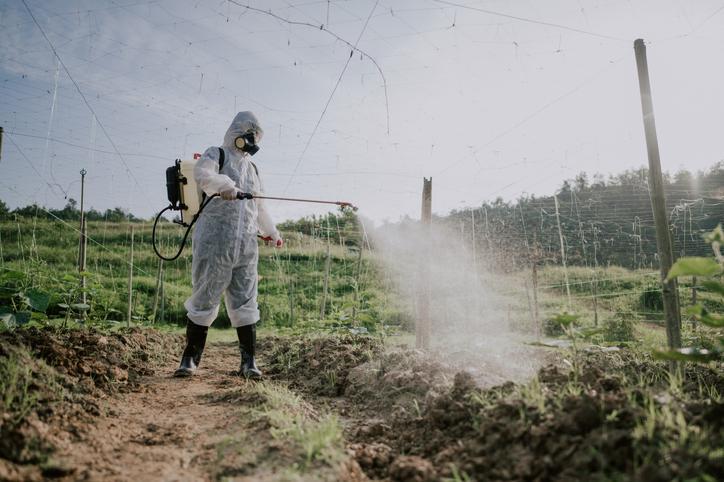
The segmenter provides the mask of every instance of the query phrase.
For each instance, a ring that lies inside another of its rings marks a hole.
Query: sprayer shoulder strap
[[[219,174],[223,168],[225,161],[225,152],[223,148],[219,147]],[[257,176],[258,178],[259,174],[257,166],[254,163],[250,161],[251,165],[252,165]]]
[[[219,147],[219,173],[221,173],[221,171],[223,168],[225,160],[225,153],[223,148],[221,147]]]

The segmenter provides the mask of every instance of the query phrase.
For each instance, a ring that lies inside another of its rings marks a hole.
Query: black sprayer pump
[[[170,204],[165,208],[159,212],[155,219],[152,232],[152,243],[155,254],[160,258],[166,261],[174,261],[180,256],[186,244],[189,233],[202,211],[217,194],[207,197],[204,195],[197,212],[193,216],[189,222],[185,221],[182,213],[181,218],[173,222],[186,228],[181,244],[176,254],[171,257],[166,257],[159,252],[156,241],[156,229],[159,221],[164,212],[171,210],[183,212],[189,208],[184,202],[184,186],[188,184],[188,179],[181,173],[181,160],[176,160],[173,166],[166,169],[166,180],[167,196]]]

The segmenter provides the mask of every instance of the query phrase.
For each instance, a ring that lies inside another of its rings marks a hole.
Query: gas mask
[[[253,132],[248,132],[236,138],[234,142],[236,147],[242,151],[252,155],[256,154],[260,149],[256,143],[255,136]]]

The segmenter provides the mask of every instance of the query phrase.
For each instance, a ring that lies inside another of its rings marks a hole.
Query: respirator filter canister
[[[235,138],[235,146],[239,149],[250,154],[252,156],[258,152],[260,148],[256,145],[254,133],[250,132]]]

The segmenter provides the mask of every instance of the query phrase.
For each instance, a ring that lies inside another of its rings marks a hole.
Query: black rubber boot
[[[186,340],[186,346],[183,353],[179,368],[174,373],[174,377],[188,377],[194,374],[200,362],[207,336],[208,331],[208,327],[198,325],[187,319]]]
[[[256,331],[256,324],[252,324],[236,328],[239,344],[241,359],[239,374],[248,379],[261,379],[262,375],[261,371],[257,367],[255,361]]]

